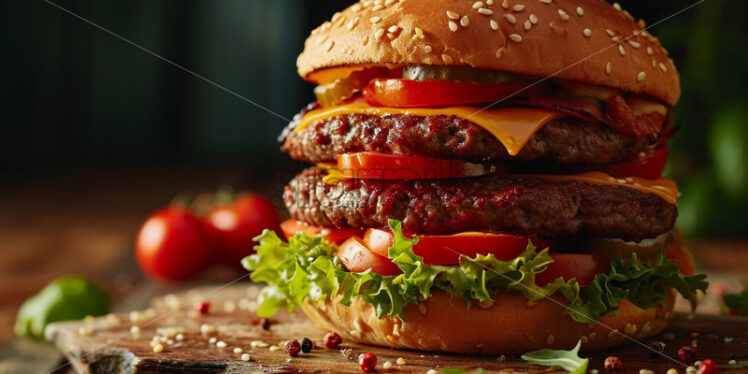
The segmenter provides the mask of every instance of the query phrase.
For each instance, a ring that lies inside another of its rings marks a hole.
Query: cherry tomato
[[[348,271],[360,273],[369,270],[375,273],[388,276],[397,275],[401,273],[400,269],[388,258],[374,253],[367,247],[360,238],[355,236],[350,238],[340,245],[338,249],[337,256]]]
[[[530,239],[537,248],[543,249],[551,246],[552,242],[526,236],[500,233],[465,232],[451,235],[426,235],[418,234],[419,241],[413,248],[414,253],[422,257],[425,264],[433,265],[454,265],[459,263],[461,254],[472,258],[479,254],[487,255],[492,254],[498,259],[503,261],[514,259],[526,249]],[[367,247],[377,254],[386,257],[393,240],[393,233],[388,230],[371,228],[366,231],[363,240]],[[413,236],[406,233],[407,238]]]
[[[165,280],[182,280],[192,277],[211,264],[214,257],[211,247],[210,239],[201,221],[186,209],[178,207],[167,207],[159,210],[149,217],[144,223],[137,234],[135,242],[135,253],[136,259],[142,271],[152,277]]]
[[[238,265],[242,258],[253,253],[253,248],[255,244],[252,239],[260,234],[266,229],[273,230],[279,232],[280,219],[277,211],[266,197],[256,194],[249,194],[241,195],[228,205],[215,205],[203,219],[207,230],[221,249],[223,259],[228,263]]]
[[[609,259],[601,255],[575,254],[551,254],[554,262],[548,265],[546,270],[536,275],[536,284],[542,286],[553,282],[559,277],[569,280],[575,278],[581,287],[587,287],[594,279],[595,275],[602,273],[607,273],[610,269],[610,263]]]
[[[616,178],[635,177],[639,177],[647,179],[655,179],[660,178],[666,166],[669,155],[669,149],[666,147],[662,147],[648,153],[642,158],[638,158],[632,161],[612,165],[607,167],[606,172]]]
[[[492,170],[489,165],[476,164],[460,160],[441,159],[413,156],[396,155],[373,152],[361,152],[338,155],[338,168],[343,174],[344,178],[373,179],[436,179],[469,177],[489,174]]]
[[[301,232],[311,236],[321,236],[335,244],[340,244],[353,236],[360,236],[364,233],[364,229],[354,228],[344,228],[340,229],[334,228],[329,228],[311,225],[304,222],[292,219],[290,219],[281,223],[281,229],[287,239],[293,237],[296,233]]]
[[[469,82],[430,80],[421,81],[398,79],[374,79],[363,91],[368,103],[375,106],[402,108],[413,108],[436,107],[490,102],[502,99],[514,94],[520,93],[525,96],[538,91],[539,87],[528,88],[529,84],[509,82],[497,84],[493,83],[481,84]]]

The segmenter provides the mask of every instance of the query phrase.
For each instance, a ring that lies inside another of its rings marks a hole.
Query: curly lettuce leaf
[[[522,359],[536,365],[544,366],[559,367],[567,371],[571,374],[582,374],[586,373],[589,362],[589,358],[581,358],[578,353],[581,346],[581,341],[579,341],[573,349],[568,351],[564,350],[558,350],[544,349],[531,352],[521,356]]]
[[[490,255],[478,255],[473,258],[461,257],[459,264],[452,266],[434,266],[423,263],[423,259],[412,251],[418,237],[408,238],[403,235],[400,221],[390,220],[390,226],[394,234],[393,246],[388,250],[388,256],[403,273],[396,276],[385,276],[369,272],[355,273],[346,271],[335,255],[337,247],[321,238],[315,238],[299,233],[284,243],[273,231],[266,231],[255,239],[259,243],[254,254],[243,259],[242,263],[251,273],[251,281],[268,283],[258,297],[258,315],[265,317],[272,315],[281,309],[291,311],[306,298],[312,301],[324,300],[329,297],[339,297],[342,305],[348,305],[358,296],[374,307],[378,316],[398,317],[404,320],[403,310],[408,306],[430,297],[432,289],[438,289],[465,300],[469,308],[473,302],[491,302],[493,295],[502,292],[520,292],[530,301],[537,301],[556,293],[560,294],[570,303],[566,311],[577,321],[588,322],[613,313],[622,299],[627,298],[636,305],[644,308],[667,300],[666,286],[673,287],[685,296],[706,288],[703,276],[687,277],[678,272],[678,266],[661,256],[653,263],[640,262],[634,255],[628,262],[620,259],[613,260],[610,273],[598,275],[590,286],[582,293],[575,278],[567,281],[560,277],[550,284],[538,287],[534,278],[553,261],[547,249],[539,251],[530,243],[524,252],[513,260],[501,261]]]

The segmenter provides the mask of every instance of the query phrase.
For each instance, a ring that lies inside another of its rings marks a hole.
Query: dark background
[[[287,122],[261,109],[104,32],[40,0],[4,1],[0,4],[1,97],[0,102],[0,183],[16,187],[61,176],[84,174],[94,180],[99,173],[135,173],[139,170],[151,170],[154,174],[170,170],[199,173],[210,169],[240,168],[243,177],[217,181],[267,190],[262,178],[296,166],[278,151],[276,137]],[[675,113],[681,129],[672,142],[673,154],[668,174],[682,184],[680,227],[693,236],[745,236],[748,226],[748,129],[747,98],[748,28],[743,21],[748,11],[747,1],[709,0],[655,27],[652,31],[670,51],[682,75],[684,95]],[[143,0],[129,1],[57,0],[61,6],[289,119],[313,98],[312,87],[296,75],[295,62],[308,32],[352,1],[264,0]],[[654,1],[622,0],[623,7],[652,24],[693,3],[680,0]]]

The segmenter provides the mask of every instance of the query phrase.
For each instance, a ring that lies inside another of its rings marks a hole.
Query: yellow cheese
[[[420,116],[453,115],[460,118],[469,120],[488,131],[498,139],[512,156],[517,155],[533,135],[546,123],[563,115],[557,112],[543,109],[529,108],[496,108],[482,109],[478,107],[464,106],[425,109],[421,108],[413,108],[403,109],[371,106],[365,103],[355,103],[333,107],[309,111],[302,119],[296,130],[298,132],[314,122],[332,117],[353,113],[358,114],[383,115],[406,114]]]
[[[589,172],[585,173],[568,175],[556,175],[542,174],[526,175],[529,177],[552,181],[566,182],[567,181],[575,181],[593,184],[626,187],[648,194],[655,194],[671,204],[676,204],[678,197],[678,188],[675,182],[666,178],[660,178],[652,180],[635,177],[629,177],[617,179],[603,172]]]

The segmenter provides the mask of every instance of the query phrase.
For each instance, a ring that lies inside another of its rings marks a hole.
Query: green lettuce
[[[408,238],[402,233],[400,221],[390,220],[390,226],[394,234],[393,244],[387,255],[403,273],[396,276],[385,276],[369,272],[361,273],[347,272],[335,255],[336,247],[323,239],[299,233],[285,242],[273,232],[267,230],[257,238],[256,254],[244,258],[242,264],[251,274],[252,281],[268,283],[258,297],[258,316],[269,317],[282,308],[290,312],[305,299],[316,301],[340,295],[340,304],[349,305],[357,295],[374,307],[378,316],[398,317],[404,320],[403,310],[407,306],[429,298],[433,289],[441,290],[464,300],[469,308],[473,302],[491,302],[493,295],[502,292],[520,292],[530,301],[538,301],[557,292],[569,302],[567,311],[573,319],[582,322],[593,321],[604,315],[612,315],[622,298],[627,298],[636,305],[645,307],[664,302],[667,298],[666,286],[673,287],[686,297],[706,287],[703,276],[687,277],[678,272],[678,266],[661,256],[653,263],[641,262],[634,256],[628,261],[617,259],[612,262],[610,274],[599,274],[590,286],[582,293],[576,279],[566,281],[560,277],[550,284],[539,286],[535,283],[535,275],[545,270],[552,261],[547,249],[538,251],[530,242],[525,251],[513,260],[501,261],[490,255],[478,255],[473,258],[462,257],[458,265],[450,266],[427,265],[413,251],[413,247],[418,241],[418,237]]]
[[[543,349],[531,352],[521,356],[522,359],[536,365],[555,367],[559,367],[569,372],[569,374],[582,374],[586,373],[589,362],[589,358],[581,358],[578,353],[581,346],[581,341],[579,341],[574,348],[568,351],[564,350],[559,350]]]

